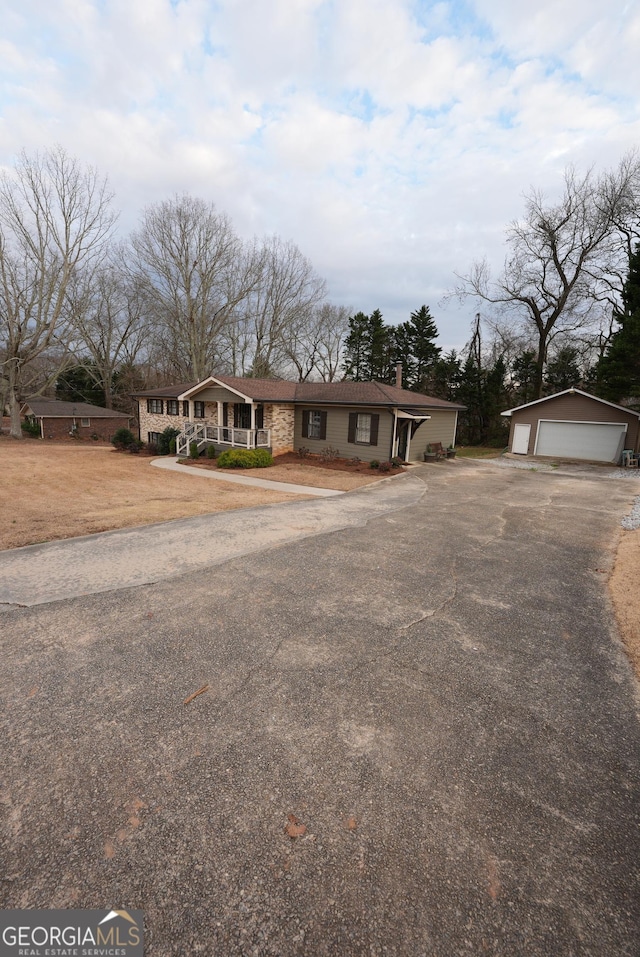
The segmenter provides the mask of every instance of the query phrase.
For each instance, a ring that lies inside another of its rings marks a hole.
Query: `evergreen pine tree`
[[[345,355],[344,362],[345,378],[354,381],[366,381],[369,377],[370,356],[371,348],[370,318],[361,311],[349,318],[349,333],[345,341]]]
[[[512,361],[512,374],[516,390],[516,394],[519,404],[525,404],[533,400],[535,396],[536,368],[537,368],[535,350],[524,350]]]
[[[385,325],[382,314],[378,308],[371,315],[369,321],[370,348],[369,359],[369,370],[368,379],[389,384],[395,381],[395,373],[392,369],[393,363],[393,331],[391,327]]]
[[[408,324],[411,338],[414,367],[413,382],[410,387],[415,390],[428,393],[432,382],[435,366],[441,355],[441,349],[434,343],[438,336],[438,331],[428,306],[424,305],[412,313]]]
[[[577,349],[571,346],[563,346],[547,364],[545,372],[545,393],[551,394],[571,388],[580,384],[582,376],[579,364],[579,354]]]
[[[622,309],[614,314],[621,327],[613,334],[607,350],[599,362],[596,373],[596,386],[598,395],[612,402],[618,402],[627,398],[640,398],[640,243],[630,258],[629,270],[622,294]]]

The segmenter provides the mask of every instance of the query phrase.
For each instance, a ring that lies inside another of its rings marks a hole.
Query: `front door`
[[[512,448],[512,452],[516,454],[522,454],[526,455],[528,451],[531,427],[531,424],[516,424],[514,428]]]
[[[397,454],[400,459],[406,460],[409,430],[410,426],[408,422],[406,422],[398,429],[397,448]]]
[[[244,403],[234,403],[234,427],[241,429],[251,429],[251,405]]]

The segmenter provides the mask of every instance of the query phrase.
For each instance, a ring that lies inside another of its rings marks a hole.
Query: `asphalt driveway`
[[[297,538],[259,543],[221,561],[173,571],[166,580],[7,610],[0,616],[3,762],[0,804],[5,821],[0,846],[1,907],[130,907],[144,910],[148,955],[268,955],[638,955],[640,931],[640,741],[637,688],[616,635],[605,587],[620,519],[630,509],[635,489],[629,483],[502,469],[456,462],[387,484],[377,499],[366,490],[326,501],[286,505],[287,520],[350,501],[359,518],[303,527]]]

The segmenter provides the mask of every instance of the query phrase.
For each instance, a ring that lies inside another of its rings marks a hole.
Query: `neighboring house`
[[[125,414],[86,403],[35,398],[29,400],[23,404],[21,411],[26,418],[39,423],[41,437],[49,439],[66,439],[70,437],[109,441],[118,429],[123,427],[128,428],[130,424],[130,417]]]
[[[396,455],[406,460],[421,461],[428,442],[441,442],[443,446],[454,445],[458,413],[464,406],[375,382],[344,382],[322,383],[245,378],[222,375],[209,377],[202,382],[157,389],[134,394],[139,404],[140,438],[149,442],[154,442],[168,425],[182,430],[177,443],[178,454],[186,454],[192,440],[201,448],[208,444],[218,447],[270,448],[275,455],[306,448],[315,453],[331,446],[342,457],[357,457],[364,461],[387,460]]]
[[[619,463],[624,449],[637,451],[640,443],[640,413],[614,404],[577,389],[572,388],[501,413],[511,419],[508,451],[518,454],[560,457],[602,462]]]

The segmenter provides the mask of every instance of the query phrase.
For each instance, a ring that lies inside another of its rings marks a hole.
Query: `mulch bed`
[[[303,457],[299,456],[297,452],[289,452],[274,457],[274,465],[302,465],[315,467],[330,470],[336,470],[354,473],[370,472],[371,468],[368,462],[364,462],[348,458],[323,459],[320,455],[311,453]],[[394,473],[401,469],[393,469]]]

